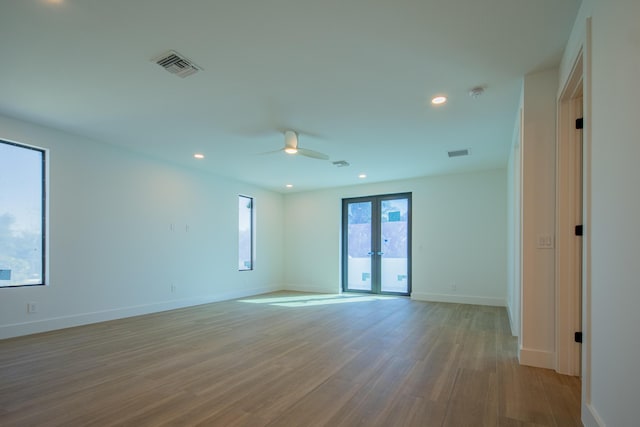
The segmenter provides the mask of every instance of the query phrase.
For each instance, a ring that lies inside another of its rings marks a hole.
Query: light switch
[[[553,240],[553,236],[551,235],[539,235],[537,239],[537,248],[540,249],[549,249],[554,247]]]

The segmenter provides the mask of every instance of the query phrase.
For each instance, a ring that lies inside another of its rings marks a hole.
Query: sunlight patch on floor
[[[346,303],[367,302],[379,300],[389,300],[399,298],[392,296],[370,295],[356,295],[334,294],[323,294],[321,295],[301,295],[266,298],[258,298],[238,300],[240,302],[258,304],[266,304],[284,307],[304,307]]]

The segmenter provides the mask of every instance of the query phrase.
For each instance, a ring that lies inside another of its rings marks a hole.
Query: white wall
[[[325,292],[340,292],[341,199],[350,197],[407,192],[412,192],[413,236],[412,246],[413,258],[412,298],[416,299],[498,305],[506,305],[506,192],[506,170],[494,170],[476,173],[441,176],[377,184],[362,185],[310,192],[285,195],[286,226],[285,231],[285,286],[289,289]],[[452,288],[452,284],[456,284],[456,292]]]
[[[251,186],[153,160],[111,145],[95,142],[69,134],[0,116],[0,138],[37,146],[49,149],[50,217],[49,221],[50,275],[47,287],[0,288],[0,338],[214,301],[281,289],[283,250],[283,196]],[[255,197],[257,216],[257,240],[256,269],[250,272],[237,272],[237,197],[240,193]],[[39,313],[26,314],[26,302],[38,302]],[[171,292],[171,284],[176,285],[176,292]]]
[[[524,79],[522,105],[522,167],[521,171],[522,185],[522,235],[521,239],[522,261],[522,279],[521,294],[522,302],[519,358],[522,364],[546,368],[555,368],[555,252],[553,243],[555,239],[555,184],[556,98],[558,83],[558,70],[554,69],[537,73],[526,75]],[[540,247],[539,242],[540,237],[549,237],[552,243],[551,247]]]
[[[640,261],[640,228],[637,223],[640,213],[639,187],[640,183],[640,140],[638,128],[640,113],[640,87],[637,82],[640,71],[640,3],[636,0],[584,0],[562,63],[570,64],[580,46],[587,48],[585,96],[585,158],[587,190],[585,212],[586,276],[583,284],[586,314],[584,324],[587,330],[583,371],[583,421],[586,426],[629,426],[638,424],[638,391],[640,387],[640,372],[638,368],[640,311]],[[591,16],[591,36],[589,44],[588,20]]]

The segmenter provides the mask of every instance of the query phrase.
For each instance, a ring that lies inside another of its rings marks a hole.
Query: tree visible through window
[[[45,284],[45,154],[44,150],[0,140],[0,287],[7,287]]]
[[[253,198],[245,196],[239,196],[239,270],[253,270]]]

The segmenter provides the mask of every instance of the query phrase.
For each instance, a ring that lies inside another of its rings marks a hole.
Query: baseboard
[[[553,352],[530,349],[525,348],[521,348],[519,352],[519,361],[521,365],[531,366],[536,367],[550,369],[555,369],[555,355]]]
[[[341,292],[340,288],[316,286],[312,285],[288,284],[284,286],[284,291],[293,291],[302,292],[317,293],[332,294],[336,294]]]
[[[188,307],[267,293],[281,290],[281,287],[262,287],[257,288],[228,292],[212,295],[158,302],[154,303],[79,314],[42,319],[34,321],[4,325],[0,326],[0,339],[4,339],[21,336],[57,330],[72,327],[101,322],[118,319]]]
[[[592,406],[591,404],[586,404],[582,403],[581,420],[584,427],[606,427],[606,425],[600,417],[597,412]]]
[[[420,301],[456,303],[477,305],[496,306],[503,307],[507,305],[503,298],[498,298],[474,296],[461,295],[438,294],[413,292],[411,295],[412,299]]]

